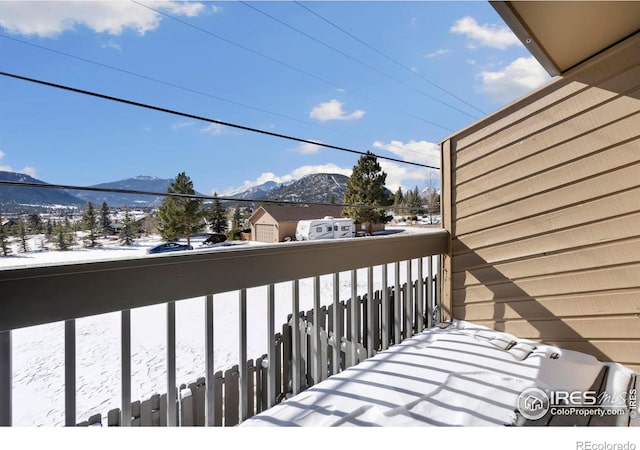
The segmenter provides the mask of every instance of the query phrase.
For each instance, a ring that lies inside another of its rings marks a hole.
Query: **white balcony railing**
[[[166,303],[167,392],[164,403],[160,423],[172,426],[181,423],[176,376],[176,301],[197,297],[205,297],[205,362],[203,423],[210,426],[222,424],[219,386],[206,380],[217,380],[214,365],[214,294],[239,291],[239,331],[237,380],[239,421],[275,403],[287,389],[294,393],[373,354],[429,326],[439,289],[432,274],[437,266],[431,257],[447,252],[448,234],[444,229],[422,233],[316,242],[301,242],[234,249],[220,249],[134,259],[0,270],[0,425],[12,425],[12,331],[23,327],[65,321],[65,425],[76,426],[76,319],[97,314],[121,312],[121,409],[112,423],[128,427],[133,423],[131,389],[131,309]],[[277,348],[274,309],[274,284],[292,282],[292,317],[301,317],[298,288],[300,279],[314,278],[313,309],[300,320],[289,320],[291,359],[275,365]],[[267,363],[264,370],[247,363],[247,289],[267,285]],[[329,316],[321,306],[319,277],[333,274],[334,288]],[[337,288],[340,272],[348,272],[351,279],[351,308],[347,311]],[[255,389],[248,377],[256,371],[265,373],[260,378],[264,395],[264,403],[256,407]],[[367,270],[367,293],[359,298],[357,294],[357,268]],[[373,269],[381,265],[382,288],[379,295],[373,293]],[[400,286],[400,264],[406,265],[406,284]],[[393,281],[388,276],[389,264],[395,267]],[[301,347],[309,341],[310,354]],[[232,419],[223,421],[228,425],[236,422]]]

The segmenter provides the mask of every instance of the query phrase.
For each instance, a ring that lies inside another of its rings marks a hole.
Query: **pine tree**
[[[201,213],[200,208],[203,200],[181,197],[167,197],[164,201],[158,212],[159,226],[159,230],[164,240],[174,240],[180,237],[186,237],[189,246],[191,234],[198,231],[201,227]],[[167,190],[168,193],[185,194],[194,195],[195,193],[191,179],[184,172],[180,172],[176,177]]]
[[[385,190],[386,173],[381,168],[375,156],[371,152],[367,152],[366,155],[361,156],[353,169],[352,174],[347,183],[345,195],[345,204],[356,205],[368,205],[359,207],[353,206],[344,207],[342,212],[343,216],[349,217],[361,223],[368,223],[368,232],[372,233],[372,224],[386,221],[384,210],[380,207],[389,205],[389,197]]]
[[[1,215],[0,217],[0,249],[2,252],[2,256],[8,256],[11,252],[11,250],[9,246],[9,241],[7,233],[5,228],[2,223],[3,221]]]
[[[226,210],[222,205],[217,196],[217,193],[214,193],[214,200],[207,212],[207,218],[210,224],[211,230],[216,233],[225,233],[228,227],[227,218],[227,214]]]
[[[125,206],[125,215],[123,220],[122,227],[120,233],[120,241],[122,245],[128,246],[133,244],[137,231],[136,223],[133,217],[129,213],[128,206]]]
[[[82,223],[84,228],[88,233],[85,238],[84,241],[85,246],[89,248],[93,248],[100,244],[97,243],[98,235],[98,219],[96,215],[94,207],[91,201],[87,201],[87,208],[83,214]]]
[[[112,223],[110,216],[110,212],[107,203],[103,201],[102,203],[98,220],[99,220],[99,230],[102,235],[106,235]]]
[[[404,196],[402,190],[402,189],[399,185],[398,189],[394,195],[394,200],[393,204],[394,206],[394,210],[396,214],[402,214],[402,209],[404,201]]]
[[[43,224],[42,220],[39,215],[34,213],[34,214],[29,215],[28,222],[28,226],[32,234],[38,234],[43,232]]]
[[[19,240],[20,246],[19,248],[21,252],[28,252],[27,237],[27,231],[25,223],[23,219],[19,218],[17,226],[16,234]]]
[[[44,228],[45,236],[45,237],[47,241],[51,240],[51,238],[53,234],[54,227],[52,222],[51,219],[48,219],[46,224]]]
[[[73,244],[74,240],[73,234],[69,225],[67,221],[64,223],[56,223],[53,229],[52,237],[57,248],[62,251],[68,250]]]

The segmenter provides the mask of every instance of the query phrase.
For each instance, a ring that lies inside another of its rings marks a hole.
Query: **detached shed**
[[[251,233],[251,240],[270,243],[281,242],[287,237],[293,237],[299,220],[317,219],[328,216],[341,217],[342,210],[342,206],[326,205],[285,206],[273,205],[260,206],[249,218]]]

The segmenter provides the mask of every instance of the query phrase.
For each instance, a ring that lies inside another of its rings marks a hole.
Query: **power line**
[[[416,166],[433,169],[439,169],[439,167],[377,155],[370,152],[365,152],[343,147],[291,136],[228,122],[218,120],[161,107],[138,102],[95,92],[72,87],[1,71],[0,76],[3,76],[59,89],[67,91],[137,107],[202,121],[265,135],[318,146],[336,150],[365,156],[370,155],[380,159]]]
[[[145,75],[140,74],[113,66],[61,51],[5,35],[0,33],[0,37],[6,39],[53,53],[105,68],[160,84],[195,94],[204,96],[235,105],[272,115],[278,117],[317,127],[327,129],[327,128],[317,124],[253,106],[201,91],[176,84],[171,82],[165,81]]]
[[[414,75],[417,76],[433,86],[472,108],[484,115],[486,115],[486,113],[453,93],[437,84],[406,66],[395,59],[374,47],[338,25],[327,19],[315,11],[301,3],[294,0],[294,3],[301,7],[330,25],[359,42],[380,55]]]
[[[318,39],[299,29],[294,27],[279,19],[263,11],[258,8],[243,1],[238,2],[258,12],[276,22],[320,44],[373,71],[406,87],[417,92],[426,97],[458,112],[474,119],[479,119],[479,117],[470,114],[465,111],[435,97],[420,90],[360,60],[337,48]]]
[[[347,88],[314,74],[274,58],[228,39],[201,27],[197,26],[161,10],[147,5],[137,0],[131,0],[132,2],[163,16],[196,30],[236,47],[266,59],[287,68],[322,82],[340,90],[347,90]],[[423,122],[450,132],[456,131],[450,128],[414,115],[403,113],[410,117]],[[364,98],[371,98],[354,90],[349,91]],[[476,117],[471,116],[472,118],[477,119]]]

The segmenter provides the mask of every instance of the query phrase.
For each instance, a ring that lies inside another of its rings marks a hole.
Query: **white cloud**
[[[191,122],[187,121],[188,122],[178,122],[171,124],[170,128],[173,130],[178,130],[189,127],[195,126],[196,124],[195,122]]]
[[[98,33],[105,33],[113,35],[119,35],[126,29],[130,29],[141,35],[158,27],[161,20],[161,15],[147,8],[132,2],[118,1],[47,1],[39,2],[35,5],[28,1],[18,1],[12,2],[0,1],[0,26],[10,33],[25,35],[35,35],[41,37],[54,37],[66,31],[72,30],[79,26],[84,26]],[[165,10],[172,14],[192,17],[198,15],[204,8],[203,4],[195,2],[153,1],[153,8]]]
[[[366,112],[362,110],[356,110],[350,113],[344,112],[342,102],[335,99],[328,102],[322,103],[314,107],[309,114],[309,117],[320,121],[339,120],[356,120],[362,118]]]
[[[223,9],[221,6],[213,5],[212,4],[211,9],[214,14],[221,13]]]
[[[218,136],[223,134],[227,131],[225,126],[220,124],[215,123],[211,123],[211,124],[201,130],[201,132],[206,133],[213,136]]]
[[[320,151],[321,147],[317,145],[309,143],[302,143],[297,147],[296,151],[301,154],[314,154]],[[319,140],[318,143],[322,143]]]
[[[400,186],[405,191],[413,188],[418,185],[423,186],[432,176],[439,180],[439,172],[432,169],[427,169],[403,165],[394,162],[383,160],[378,160],[383,171],[387,174],[385,186],[394,193]]]
[[[379,149],[386,150],[401,158],[404,161],[409,161],[422,164],[433,165],[437,167],[440,165],[440,148],[438,144],[425,141],[416,141],[412,140],[406,143],[397,140],[393,140],[388,143],[377,141],[373,142],[373,147]]]
[[[15,172],[24,174],[29,175],[33,177],[36,177],[36,170],[34,167],[30,166],[26,166],[23,168],[19,170],[13,168],[9,165],[4,165],[0,164],[0,171]],[[6,155],[7,154],[0,150],[0,163],[2,160]]]
[[[540,65],[534,57],[530,57],[526,58],[522,57],[517,59],[501,70],[493,72],[489,71],[485,71],[479,74],[482,83],[481,90],[492,98],[498,101],[510,101],[539,87],[548,81],[550,77],[543,67]]]
[[[424,55],[425,58],[433,58],[444,55],[449,53],[451,51],[448,49],[439,49],[435,51]]]
[[[476,45],[491,47],[499,49],[505,49],[513,45],[522,45],[518,39],[508,27],[490,24],[479,25],[475,19],[469,16],[458,20],[450,29],[450,32],[465,35],[472,41],[471,47]]]

